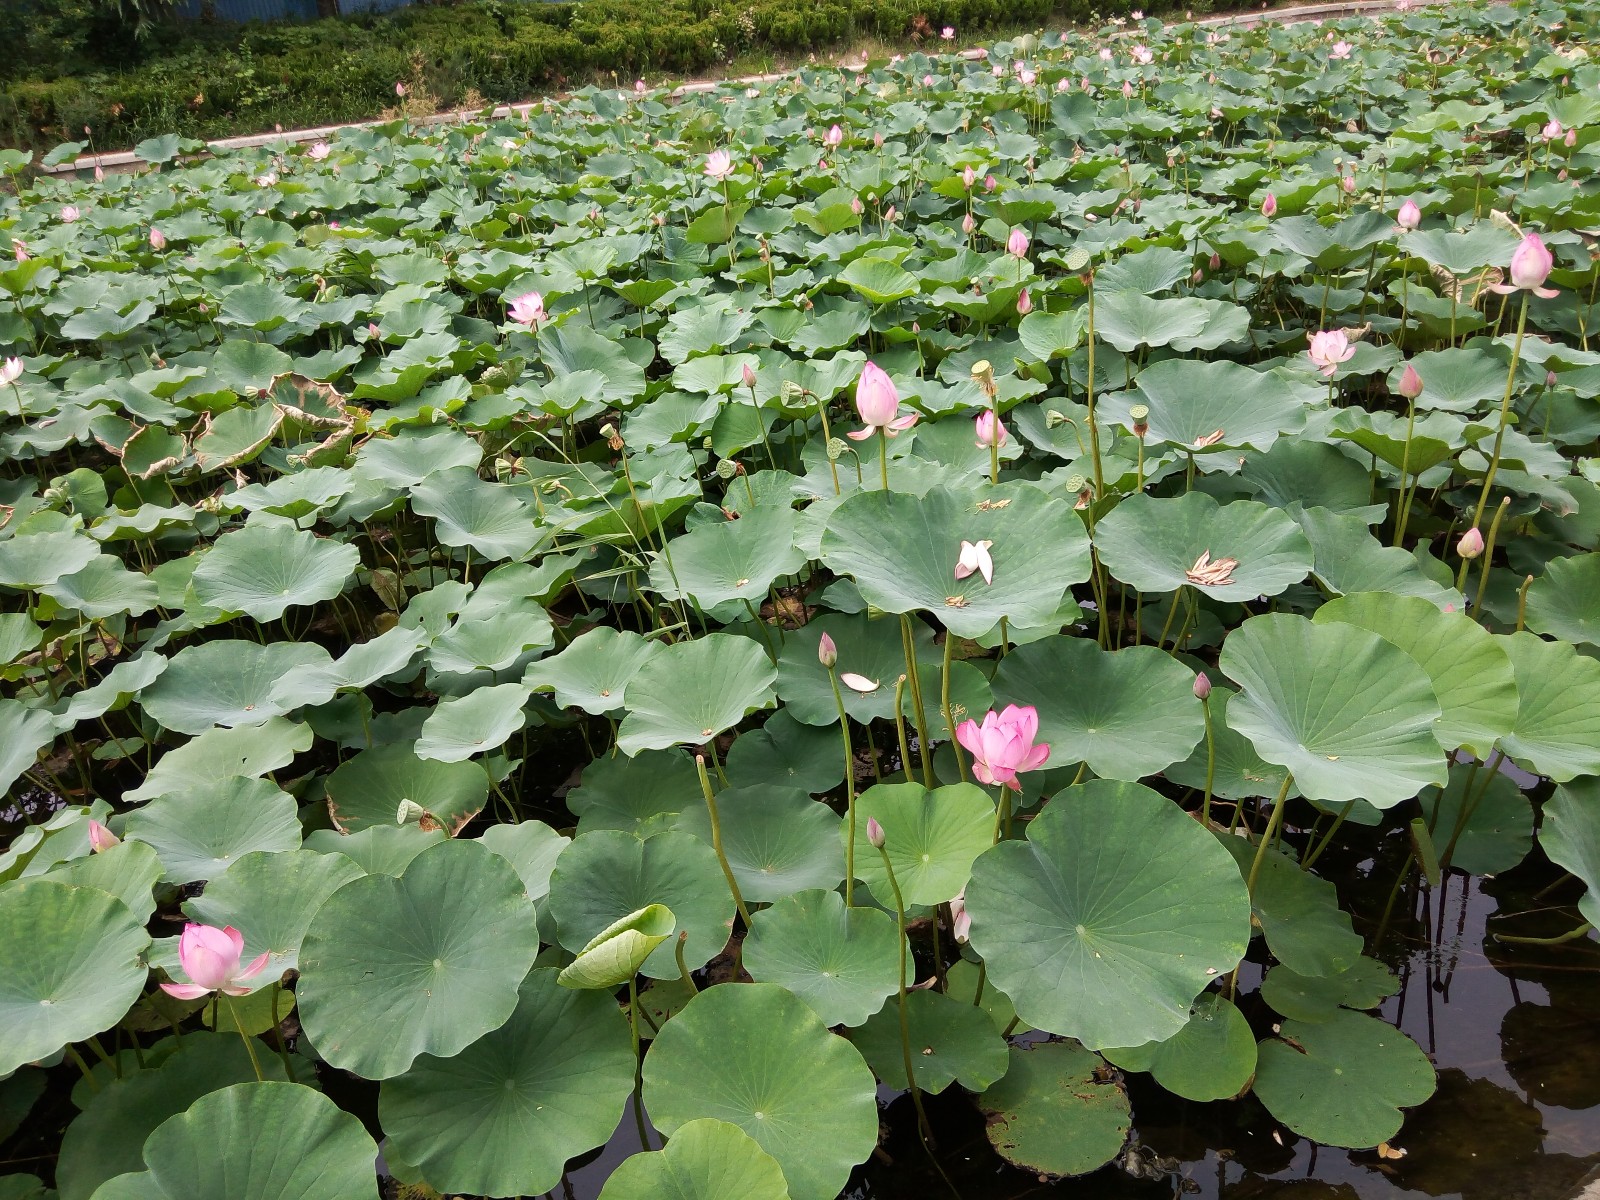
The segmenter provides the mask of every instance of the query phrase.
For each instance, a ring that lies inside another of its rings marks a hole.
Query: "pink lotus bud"
[[[116,836],[108,827],[97,820],[91,820],[89,824],[89,839],[92,852],[101,853],[121,844],[121,839]]]
[[[950,908],[952,920],[952,935],[958,944],[966,944],[970,936],[971,917],[966,907],[963,892],[950,901]]]
[[[407,86],[402,82],[396,82],[394,86],[394,90],[397,97],[404,97],[408,92]]]
[[[1204,271],[1200,268],[1196,268],[1192,273],[1190,282],[1194,285],[1200,284],[1204,278]]]
[[[993,192],[997,186],[997,181],[995,175],[989,174],[985,176],[984,187],[986,192]]]
[[[1558,378],[1556,372],[1552,370],[1547,370],[1545,381],[1545,386],[1547,389],[1556,387],[1558,383]]]
[[[367,326],[367,334],[369,339],[376,340],[380,338],[381,334],[378,326],[374,323],[369,322]]]
[[[1275,195],[1269,191],[1266,195],[1261,205],[1260,211],[1263,216],[1270,219],[1275,215],[1278,205]]]
[[[1122,87],[1122,94],[1126,100],[1131,100],[1134,93],[1131,81],[1124,80]]]
[[[1222,261],[1219,253],[1214,252],[1210,255],[1209,262],[1209,269],[1214,272],[1220,269]]]
[[[1542,135],[1545,141],[1553,141],[1563,135],[1563,127],[1560,121],[1553,118],[1543,127]]]
[[[969,165],[962,171],[962,178],[964,187],[970,190],[973,186],[976,179],[976,175],[974,169]]]
[[[1203,702],[1207,700],[1211,694],[1212,686],[1207,674],[1202,671],[1195,678],[1193,685],[1193,693],[1196,698]]]
[[[741,378],[745,387],[753,390],[757,382],[757,377],[755,372],[748,363],[741,364]]]
[[[28,260],[30,256],[26,243],[19,239],[12,239],[12,249],[15,261],[20,263]]]
[[[1069,81],[1064,77],[1058,80],[1055,89],[1058,94],[1062,94],[1067,93],[1070,89]]]
[[[893,223],[897,218],[898,214],[896,206],[892,205],[886,210],[884,217],[885,223]]]
[[[1354,174],[1341,178],[1341,186],[1343,191],[1347,194],[1353,194],[1356,190],[1356,182]]]
[[[963,219],[961,227],[964,233],[970,235],[975,228],[975,220],[972,213],[968,212]]]
[[[822,633],[818,648],[818,661],[826,668],[831,669],[837,664],[837,649],[836,644],[829,634]]]
[[[1536,233],[1528,233],[1512,255],[1509,272],[1513,288],[1534,291],[1541,294],[1547,290],[1543,286],[1553,268],[1553,256]]]
[[[885,830],[875,818],[869,818],[866,827],[866,835],[869,842],[873,847],[881,850],[885,846],[886,840]]]
[[[1025,287],[1020,293],[1017,302],[1017,310],[1019,314],[1024,316],[1031,312],[1033,308],[1029,290]]]
[[[935,78],[930,74],[924,76],[922,81],[925,88],[932,88],[935,83]]]
[[[1577,130],[1574,128],[1568,128],[1565,133],[1563,140],[1564,147],[1571,148],[1576,147],[1577,141]]]
[[[158,252],[165,249],[167,244],[167,240],[164,234],[157,228],[153,227],[149,232],[148,239],[150,247]]]
[[[1408,399],[1415,399],[1422,393],[1424,385],[1422,380],[1411,364],[1406,363],[1396,390],[1400,395]]]
[[[1469,560],[1474,559],[1483,553],[1485,546],[1484,537],[1475,525],[1467,531],[1458,541],[1456,549],[1458,554],[1461,558]]]
[[[1012,229],[1009,235],[1006,247],[1007,253],[1020,259],[1027,257],[1029,245],[1029,240],[1026,234],[1019,226]]]
[[[844,136],[842,129],[838,124],[834,124],[829,129],[824,138],[824,142],[830,149],[838,146],[842,143]]]
[[[869,361],[864,367],[857,386],[855,400],[858,413],[864,424],[877,428],[887,427],[895,420],[899,405],[898,394],[889,376],[874,363]]]
[[[635,94],[641,96],[646,93],[647,87],[643,79],[638,79],[634,86]]]
[[[1408,199],[1401,205],[1397,217],[1397,223],[1401,229],[1407,231],[1416,229],[1420,224],[1422,214],[1420,209],[1413,200]]]
[[[1002,422],[998,420],[992,410],[985,410],[975,417],[975,427],[976,445],[983,448],[1002,447],[1008,442],[1008,434]]]
[[[874,147],[877,149],[882,149],[885,141],[884,136],[881,132],[874,133]]]

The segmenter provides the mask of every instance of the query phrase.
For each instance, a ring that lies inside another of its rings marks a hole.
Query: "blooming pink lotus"
[[[961,541],[957,564],[954,570],[954,577],[959,580],[964,579],[975,573],[980,574],[986,584],[992,584],[994,568],[992,558],[989,552],[993,544],[992,540],[984,539],[977,542]]]
[[[20,263],[28,260],[30,256],[26,243],[19,239],[12,239],[12,249],[15,261]]]
[[[178,999],[191,1000],[218,991],[231,996],[246,995],[252,989],[239,985],[260,974],[267,964],[270,955],[265,951],[241,971],[240,960],[244,946],[243,936],[232,925],[222,929],[189,922],[180,937],[179,956],[182,969],[192,982],[188,984],[162,983],[161,989]]]
[[[318,141],[312,146],[308,152],[308,156],[315,161],[321,162],[327,159],[331,152],[331,148],[327,142],[323,141]]]
[[[1331,379],[1336,372],[1339,364],[1349,360],[1355,353],[1346,333],[1341,330],[1319,331],[1311,335],[1307,353],[1312,362],[1321,374]]]
[[[994,447],[1002,447],[1008,442],[1008,435],[1002,421],[998,420],[992,410],[986,410],[975,417],[975,427],[976,445],[983,448]]]
[[[942,28],[940,34],[941,40],[949,41],[954,39],[955,35],[955,29],[951,26],[946,25]]]
[[[66,224],[70,224],[75,222],[81,217],[80,209],[74,205],[69,205],[62,207],[59,213],[59,217],[62,222]]]
[[[1340,60],[1349,58],[1354,49],[1353,45],[1347,41],[1341,39],[1333,44],[1328,53],[1329,60]]]
[[[1114,57],[1112,49],[1105,47],[1101,47],[1098,52],[1098,56],[1102,62],[1112,62]]]
[[[105,825],[97,820],[90,820],[88,834],[92,853],[101,853],[111,849],[120,844],[121,840]]]
[[[919,415],[913,412],[903,416],[899,415],[899,396],[889,376],[874,363],[869,361],[865,365],[856,387],[855,401],[858,413],[865,427],[846,433],[851,440],[863,441],[880,432],[887,438],[915,425]]]
[[[1553,141],[1561,137],[1563,133],[1563,126],[1559,120],[1553,118],[1542,128],[1542,133],[1543,139],[1547,142]]]
[[[726,179],[733,172],[733,165],[731,157],[727,150],[719,148],[708,154],[704,168],[704,173],[709,177],[718,181]]]
[[[24,370],[24,365],[20,357],[8,357],[0,365],[0,386],[12,385],[20,378]]]
[[[1032,86],[1036,83],[1037,77],[1036,73],[1032,69],[1025,67],[1021,67],[1018,72],[1019,82],[1025,86]]]
[[[1397,225],[1403,231],[1415,230],[1420,224],[1422,214],[1420,208],[1413,200],[1407,199],[1400,207],[1397,217]]]
[[[537,292],[529,292],[514,298],[509,306],[509,314],[514,321],[535,328],[547,319],[547,314],[541,294]]]
[[[1507,294],[1520,290],[1530,291],[1543,298],[1552,298],[1559,294],[1556,289],[1543,287],[1553,267],[1553,256],[1536,233],[1530,233],[1525,236],[1512,255],[1509,272],[1511,283],[1494,285],[1491,289],[1498,293]]]
[[[1142,44],[1138,44],[1132,47],[1131,52],[1133,59],[1140,65],[1150,65],[1153,61],[1154,56],[1152,51],[1146,46]]]
[[[991,709],[985,716],[981,725],[970,719],[958,726],[955,732],[958,742],[973,755],[973,771],[981,783],[1015,786],[1018,773],[1037,769],[1049,759],[1049,745],[1035,742],[1038,731],[1038,714],[1034,706],[1009,705],[998,713]]]

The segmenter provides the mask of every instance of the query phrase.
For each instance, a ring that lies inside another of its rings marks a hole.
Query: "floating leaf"
[[[1099,1058],[1074,1043],[1048,1042],[1009,1049],[1010,1065],[1003,1079],[984,1093],[978,1101],[989,1119],[985,1128],[990,1142],[1004,1159],[1037,1175],[1060,1177],[1086,1174],[1112,1160],[1122,1148],[1132,1122],[1126,1094],[1117,1083],[1098,1079]]]
[[[935,905],[952,899],[966,886],[974,860],[994,842],[995,804],[976,784],[960,783],[929,790],[916,783],[874,785],[857,797],[855,869],[857,877],[866,883],[880,904],[893,906],[895,898],[881,855],[867,841],[867,820],[876,819],[884,830],[886,852],[907,905]],[[841,842],[848,836],[848,829],[840,829]]]
[[[1600,662],[1580,654],[1572,644],[1546,641],[1529,632],[1517,632],[1500,641],[1510,656],[1518,690],[1519,701],[1515,726],[1502,740],[1502,749],[1520,766],[1560,782],[1600,772]]]
[[[1149,1072],[1162,1087],[1186,1099],[1202,1102],[1232,1098],[1247,1089],[1256,1069],[1257,1045],[1248,1023],[1233,1004],[1219,995],[1206,995],[1196,1003],[1187,1023],[1172,1038],[1125,1049],[1107,1049],[1103,1053],[1110,1062],[1126,1070]]]
[[[897,992],[897,926],[893,917],[878,908],[845,907],[842,897],[833,891],[809,890],[794,893],[755,913],[743,949],[745,965],[754,980],[781,985],[799,997],[828,1025],[858,1026],[880,1010],[887,998]]]
[[[604,1183],[598,1200],[789,1200],[790,1195],[780,1166],[758,1143],[735,1124],[708,1118],[684,1123],[661,1150],[639,1153],[623,1161]]]
[[[296,674],[330,664],[328,652],[314,644],[278,641],[264,645],[242,640],[224,639],[185,647],[172,658],[166,670],[140,694],[140,704],[151,718],[174,732],[201,735],[217,724],[227,727],[259,725],[288,711],[274,695],[281,681]]]
[[[1007,1045],[983,1009],[939,993],[919,990],[907,994],[912,1071],[919,1089],[935,1095],[956,1081],[972,1092],[983,1092],[1008,1071]],[[888,1086],[899,1089],[905,1085],[906,1075],[898,1005],[891,1002],[849,1035],[877,1076]]]
[[[832,810],[798,789],[768,785],[726,788],[717,797],[722,848],[746,902],[767,903],[804,889],[835,887],[843,880],[844,859],[839,836],[840,819]],[[676,827],[711,845],[712,833],[708,809],[702,804],[686,810]]]
[[[295,799],[266,780],[235,778],[211,787],[199,787],[180,793],[158,797],[127,817],[126,836],[149,843],[160,857],[168,883],[186,883],[218,877],[242,856],[255,852],[293,851],[300,846],[301,832]]]
[[[749,712],[770,706],[776,670],[757,642],[733,635],[715,633],[695,640],[678,642],[664,649],[637,672],[628,688],[626,698],[628,713],[620,728],[618,747],[630,756],[641,750],[664,749],[680,743],[701,744],[740,722]]]

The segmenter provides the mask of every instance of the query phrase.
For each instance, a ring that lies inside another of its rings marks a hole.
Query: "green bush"
[[[0,33],[25,52],[0,60],[0,145],[39,149],[82,138],[85,125],[100,149],[128,146],[168,131],[204,138],[367,119],[394,105],[396,80],[419,85],[446,107],[477,97],[499,102],[519,100],[553,87],[698,73],[743,52],[792,54],[828,48],[862,35],[901,40],[917,29],[952,24],[968,35],[999,24],[1039,25],[1090,18],[1089,0],[748,0],[732,6],[716,0],[661,0],[646,7],[633,0],[544,3],[526,0],[467,0],[308,22],[241,26],[171,21],[147,39],[96,36],[94,24],[106,11],[99,0],[11,0],[0,20]],[[1140,0],[1093,4],[1099,12],[1127,10]]]

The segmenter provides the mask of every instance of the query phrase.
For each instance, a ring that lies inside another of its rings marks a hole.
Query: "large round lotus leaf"
[[[918,990],[907,994],[913,1075],[920,1090],[936,1095],[955,1081],[970,1091],[981,1092],[996,1082],[1008,1070],[1007,1044],[994,1027],[989,1015],[981,1008],[936,992]],[[887,1004],[849,1036],[880,1079],[890,1088],[904,1089],[906,1079],[898,1000]]]
[[[1242,601],[1276,595],[1304,579],[1314,565],[1311,545],[1298,525],[1282,511],[1254,501],[1234,500],[1223,506],[1203,492],[1195,491],[1160,499],[1141,493],[1127,498],[1096,524],[1095,539],[1103,563],[1118,581],[1146,593],[1171,592],[1187,585],[1220,600]],[[1213,584],[1187,574],[1206,553],[1211,560],[1236,559],[1229,582]]]
[[[1445,748],[1463,747],[1480,756],[1486,755],[1497,739],[1512,730],[1517,710],[1517,688],[1510,661],[1501,643],[1461,612],[1445,612],[1424,598],[1378,593],[1351,593],[1323,605],[1314,615],[1316,623],[1341,622],[1372,631],[1410,655],[1427,673],[1442,711],[1434,732]]]
[[[347,883],[326,900],[311,921],[302,944],[297,998],[303,1027],[320,1055],[333,1065],[370,1078],[385,1079],[404,1072],[419,1054],[452,1055],[505,1022],[517,1004],[517,989],[539,951],[534,908],[513,868],[503,858],[473,841],[443,841],[417,854],[399,878],[372,874]]]
[[[40,590],[60,604],[94,620],[122,613],[138,616],[155,607],[158,601],[157,584],[142,573],[128,570],[115,556],[102,554],[82,570],[43,586]]]
[[[800,724],[787,706],[772,714],[761,728],[742,732],[728,752],[725,767],[730,780],[740,786],[769,785],[798,789],[808,794],[827,792],[842,783],[845,770],[842,743],[836,728]]]
[[[1548,642],[1529,632],[1518,632],[1500,640],[1510,656],[1517,685],[1519,701],[1515,728],[1502,739],[1502,748],[1521,767],[1564,783],[1578,776],[1600,773],[1600,662],[1579,654],[1575,646],[1564,642]]]
[[[1221,669],[1243,689],[1226,707],[1229,725],[1250,739],[1263,759],[1287,767],[1306,797],[1336,803],[1362,798],[1383,809],[1413,797],[1424,785],[1445,783],[1446,757],[1432,730],[1442,713],[1426,673],[1407,653],[1376,635],[1344,622],[1317,624],[1300,617],[1274,614],[1249,619],[1227,636],[1220,659]]]
[[[204,1094],[257,1078],[247,1052],[238,1035],[191,1030],[156,1069],[136,1070],[104,1085],[64,1133],[55,1176],[61,1200],[88,1200],[102,1182],[124,1172],[138,1171],[143,1165],[142,1149],[148,1135],[171,1116],[181,1113]],[[274,1055],[257,1053],[261,1068],[268,1079],[285,1080],[281,1060]]]
[[[1300,867],[1294,858],[1271,849],[1262,858],[1253,896],[1253,915],[1275,957],[1298,972],[1314,976],[1338,974],[1350,968],[1359,959],[1363,946],[1362,938],[1354,932],[1350,916],[1339,907],[1336,885]],[[1235,859],[1242,878],[1247,879],[1254,866],[1257,847],[1242,838],[1218,834],[1220,843]]]
[[[952,784],[929,791],[917,783],[877,784],[859,795],[856,803],[855,874],[869,886],[879,903],[892,909],[895,899],[881,855],[867,841],[867,820],[876,819],[884,830],[886,851],[906,905],[933,905],[953,899],[966,885],[974,860],[994,842],[995,804],[977,784]],[[841,844],[848,836],[847,826],[839,830]]]
[[[58,733],[69,726],[62,720],[45,711],[8,698],[0,701],[0,796],[7,792],[18,777],[34,766],[39,752],[54,742]]]
[[[643,1066],[645,1104],[656,1127],[669,1137],[689,1121],[709,1117],[738,1125],[780,1164],[794,1200],[832,1200],[844,1186],[853,1167],[867,1159],[877,1144],[876,1080],[856,1049],[843,1039],[832,1035],[815,1013],[793,994],[773,984],[722,984],[703,991],[659,1031]]]
[[[151,939],[121,902],[102,890],[43,880],[25,880],[0,886],[0,1029],[0,1075],[8,1075],[22,1065],[52,1054],[68,1043],[87,1039],[117,1024],[141,993],[148,973],[140,958]]]
[[[1590,778],[1558,787],[1543,809],[1543,823],[1539,832],[1540,845],[1552,862],[1570,872],[1584,883],[1588,890],[1579,902],[1579,911],[1591,924],[1600,925],[1600,781]]]
[[[642,667],[628,686],[626,698],[628,713],[621,724],[617,746],[629,756],[648,749],[664,749],[680,743],[699,744],[736,725],[750,712],[771,705],[776,671],[758,642],[734,635],[714,633],[695,640],[681,641],[665,648]]]
[[[108,849],[71,860],[46,872],[43,877],[70,885],[96,888],[120,899],[138,922],[146,922],[157,907],[153,889],[163,876],[165,870],[155,849],[143,842],[129,840]]]
[[[493,613],[461,620],[434,640],[427,650],[426,659],[430,682],[457,676],[463,677],[467,687],[498,680],[499,674],[520,664],[523,670],[532,654],[548,649],[555,642],[552,621],[544,609],[529,599],[499,603]]]
[[[333,830],[316,830],[307,835],[302,848],[325,854],[340,854],[350,859],[365,873],[399,877],[414,858],[430,846],[445,840],[447,835],[440,829],[424,829],[417,824],[370,827],[355,834],[341,834]]]
[[[1251,742],[1227,724],[1225,718],[1226,707],[1238,693],[1214,682],[1211,696],[1212,738],[1215,754],[1214,769],[1211,774],[1213,795],[1231,800],[1258,797],[1272,798],[1278,794],[1287,773],[1283,767],[1267,763],[1257,754]],[[1208,751],[1206,740],[1203,736],[1186,760],[1169,765],[1163,772],[1167,779],[1182,786],[1203,789],[1207,781]],[[1290,797],[1299,797],[1299,791],[1291,786]]]
[[[271,955],[261,981],[277,980],[285,971],[298,968],[299,949],[311,919],[329,895],[364,872],[351,859],[339,854],[325,854],[303,849],[274,853],[249,853],[239,858],[222,873],[211,877],[202,894],[183,903],[184,913],[194,921],[220,928],[232,925],[244,935],[243,961],[250,961],[264,951]]]
[[[378,1195],[374,1166],[378,1148],[358,1120],[311,1087],[285,1082],[252,1082],[232,1085],[199,1098],[186,1111],[163,1122],[146,1141],[142,1156],[163,1200],[187,1200],[198,1197],[226,1197],[230,1200],[355,1200]]]
[[[1210,980],[1233,969],[1246,951],[1250,935],[1250,899],[1236,865],[1215,839],[1173,803],[1141,785],[1097,780],[1058,793],[1028,825],[1027,841],[1000,843],[977,858],[967,890],[972,945],[989,966],[989,980],[1011,998],[1021,1019],[1044,1031],[1074,1037],[1089,1047],[1138,1045],[1171,1037],[1187,1022],[1193,1001]]]
[[[669,908],[659,904],[652,904],[619,919],[598,933],[577,951],[573,962],[560,971],[557,982],[568,988],[613,990],[634,979],[650,954],[676,931],[676,920]]]
[[[132,804],[175,792],[216,785],[230,778],[261,776],[288,765],[298,753],[309,749],[315,737],[310,727],[284,718],[273,718],[261,725],[236,728],[214,728],[162,755],[140,785],[124,792],[123,800]]]
[[[1528,797],[1512,780],[1498,773],[1490,777],[1481,769],[1476,772],[1464,763],[1451,768],[1449,784],[1442,790],[1425,790],[1419,798],[1433,845],[1442,861],[1449,849],[1448,864],[1473,874],[1497,874],[1517,866],[1532,848],[1534,828],[1533,808]],[[1470,808],[1463,812],[1469,786],[1474,800]]]
[[[1257,1066],[1257,1046],[1249,1025],[1233,1003],[1218,995],[1205,995],[1195,1004],[1189,1019],[1179,1032],[1166,1040],[1123,1049],[1108,1049],[1102,1052],[1109,1061],[1125,1070],[1149,1072],[1164,1089],[1190,1100],[1203,1102],[1233,1098],[1248,1086]]]
[[[72,530],[59,530],[14,536],[0,543],[0,586],[22,589],[36,589],[83,569],[100,554],[99,546],[92,539]]]
[[[466,547],[488,560],[527,558],[542,536],[534,506],[523,499],[512,485],[481,481],[474,470],[463,466],[431,471],[422,483],[413,487],[411,506],[416,515],[434,518],[435,537],[443,546]]]
[[[336,598],[361,561],[357,547],[317,536],[287,523],[261,523],[224,535],[200,561],[193,574],[194,593],[201,603],[226,613],[242,613],[261,623],[277,619],[291,606],[316,604]]]
[[[1600,552],[1552,560],[1528,590],[1526,600],[1526,621],[1528,629],[1566,641],[1600,645]]]
[[[1345,1009],[1322,1023],[1284,1021],[1276,1037],[1261,1043],[1254,1091],[1271,1114],[1294,1132],[1325,1145],[1368,1149],[1393,1138],[1403,1122],[1402,1108],[1418,1105],[1430,1097],[1435,1089],[1434,1069],[1422,1051],[1405,1035],[1381,1020]]]
[[[1325,400],[1325,390],[1278,373],[1258,371],[1227,360],[1203,361],[1176,358],[1154,363],[1138,373],[1133,390],[1105,397],[1105,413],[1127,424],[1129,407],[1143,403],[1148,409],[1149,438],[1193,451],[1198,443],[1219,448],[1250,447],[1264,452],[1281,436],[1304,428],[1307,410]]]
[[[523,684],[536,690],[552,689],[557,703],[564,707],[577,707],[592,715],[614,715],[623,711],[627,686],[642,666],[663,649],[662,643],[647,640],[637,633],[600,626],[583,633],[557,654],[530,665],[523,676]]]
[[[228,727],[259,725],[288,711],[273,696],[279,682],[292,674],[330,665],[331,657],[320,645],[279,640],[266,645],[249,641],[224,639],[186,647],[173,656],[165,672],[140,694],[140,703],[147,715],[171,732],[200,735],[216,725]]]
[[[127,837],[149,843],[160,856],[168,883],[186,883],[218,877],[242,856],[254,852],[295,851],[302,842],[295,798],[265,780],[236,777],[216,786],[197,788],[178,794],[162,796],[129,814],[126,823]]]
[[[684,1123],[661,1150],[635,1154],[620,1164],[603,1185],[598,1200],[791,1200],[781,1166],[758,1143],[735,1124],[708,1118]]]
[[[374,438],[363,444],[356,458],[356,469],[391,487],[403,488],[415,486],[434,473],[457,467],[476,468],[482,458],[482,448],[469,436],[446,426],[435,426],[425,430],[401,429],[391,438]]]
[[[461,762],[475,755],[497,749],[524,725],[524,708],[531,690],[518,683],[482,687],[461,697],[442,701],[424,723],[414,749],[416,757],[450,763]]]
[[[743,950],[744,965],[755,980],[780,985],[801,998],[828,1025],[858,1026],[880,1010],[887,998],[897,992],[898,932],[894,917],[876,908],[847,908],[836,891],[801,891],[755,913]],[[908,955],[907,974],[915,971]]]
[[[935,487],[922,497],[900,492],[861,491],[848,496],[830,518],[822,540],[822,558],[830,569],[853,577],[867,603],[890,614],[924,610],[957,636],[975,638],[995,627],[1003,616],[1019,628],[1043,625],[1055,614],[1068,587],[1086,581],[1091,569],[1087,534],[1068,506],[1031,486],[1016,484],[978,491]],[[954,576],[964,542],[992,542],[987,551],[993,563],[992,583],[976,572],[960,580]]]
[[[803,889],[835,887],[844,879],[844,857],[839,836],[840,819],[834,811],[799,789],[768,785],[729,788],[716,796],[722,846],[746,902],[767,903]],[[709,811],[703,804],[686,810],[676,827],[711,845],[712,835]]]
[[[512,824],[496,824],[483,831],[480,840],[484,845],[510,862],[522,880],[530,898],[537,903],[548,895],[550,877],[557,859],[572,839],[559,834],[543,823],[535,820],[527,820]]]
[[[685,754],[672,752],[645,752],[631,758],[620,756],[598,758],[584,768],[580,785],[567,794],[567,805],[579,818],[579,834],[599,829],[619,829],[634,833],[650,822],[652,829],[668,827],[670,820],[689,807],[705,804],[696,768]]]
[[[406,1073],[382,1084],[378,1118],[396,1153],[439,1191],[497,1196],[535,1195],[557,1187],[567,1160],[605,1143],[616,1126],[633,1083],[633,1059],[628,1025],[613,1000],[603,993],[575,991],[559,986],[553,969],[535,968],[522,980],[517,1007],[507,1022],[450,1058],[422,1055]]]
[[[987,1116],[986,1133],[1000,1156],[1036,1175],[1060,1177],[1085,1174],[1112,1160],[1122,1148],[1132,1122],[1128,1098],[1118,1083],[1099,1078],[1100,1058],[1071,1042],[1049,1042],[1009,1049],[1010,1066],[1002,1080],[979,1097],[978,1103]]]
[[[1299,1021],[1320,1022],[1331,1019],[1342,1007],[1354,1009],[1372,1009],[1399,989],[1400,982],[1388,968],[1372,959],[1363,957],[1347,970],[1334,975],[1312,976],[1303,975],[1282,964],[1272,967],[1264,977],[1260,991],[1261,998],[1283,1016]]]
[[[329,813],[338,828],[349,833],[374,825],[395,825],[402,804],[408,801],[426,810],[444,827],[453,831],[484,807],[490,779],[478,763],[450,762],[419,758],[407,743],[393,743],[361,751],[338,766],[324,782]]]
[[[1297,511],[1296,518],[1312,543],[1316,561],[1313,574],[1328,592],[1340,594],[1367,592],[1420,596],[1442,607],[1449,605],[1462,608],[1462,597],[1445,582],[1440,582],[1426,574],[1418,557],[1400,548],[1381,544],[1369,530],[1367,521],[1359,514],[1334,512],[1320,506]],[[1431,560],[1448,578],[1448,568]]]
[[[906,671],[900,620],[885,615],[871,620],[864,614],[824,613],[800,629],[787,634],[778,659],[777,694],[793,718],[811,726],[832,726],[837,741],[838,710],[827,669],[818,660],[818,646],[824,633],[834,640],[838,656],[835,672],[857,675],[881,685],[868,693],[840,684],[840,697],[850,718],[861,723],[894,717],[895,680]],[[932,629],[922,621],[914,621],[913,629],[918,659],[940,653],[932,648]]]
[[[794,573],[807,562],[805,553],[794,545],[795,512],[787,506],[763,505],[750,510],[738,519],[702,525],[669,543],[670,570],[667,557],[658,559],[651,570],[652,585],[668,596],[686,594],[702,612],[732,601],[745,601],[758,608],[777,578]]]
[[[1084,760],[1098,777],[1137,781],[1187,757],[1204,736],[1204,715],[1193,695],[1194,673],[1168,654],[1150,645],[1105,652],[1091,639],[1057,635],[1014,649],[998,664],[992,683],[996,704],[1032,705],[1039,711],[1038,740],[1050,745],[1052,767]]]
[[[686,965],[692,970],[702,966],[727,945],[735,910],[721,867],[712,848],[691,834],[669,831],[645,839],[617,830],[600,830],[581,834],[561,854],[551,875],[549,905],[558,925],[561,945],[576,953],[615,922],[653,904],[665,905],[676,918],[678,929],[689,934],[683,948]],[[674,944],[660,944],[646,960],[641,971],[652,978],[667,979],[679,975]]]

